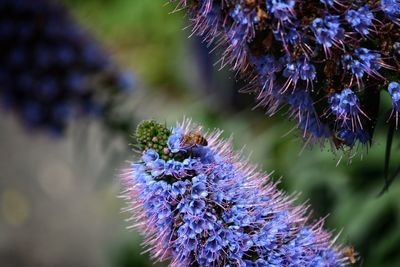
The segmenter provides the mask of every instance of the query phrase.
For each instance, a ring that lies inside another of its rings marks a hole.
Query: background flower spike
[[[47,0],[1,0],[0,5],[0,108],[11,110],[16,113],[26,128],[35,130],[44,129],[55,135],[62,135],[70,119],[87,115],[103,115],[116,94],[135,87],[133,74],[120,71],[109,56],[95,40],[91,39],[86,31],[76,24],[65,8],[55,1]]]
[[[331,233],[323,230],[323,219],[308,223],[308,207],[303,205],[298,206],[294,205],[295,197],[287,195],[277,189],[277,185],[270,179],[268,174],[259,172],[238,154],[232,150],[231,140],[222,140],[220,129],[206,133],[186,120],[171,129],[154,121],[144,121],[139,125],[136,135],[142,153],[140,159],[130,165],[121,176],[124,190],[123,195],[127,203],[126,211],[130,212],[131,227],[138,229],[145,237],[145,251],[150,252],[154,261],[169,261],[169,266],[329,266],[341,267],[354,260],[354,252],[350,255],[339,245],[334,244],[337,238],[332,238]]]
[[[207,42],[212,43],[221,50],[221,67],[228,66],[250,84],[243,91],[254,94],[259,105],[266,107],[268,115],[274,114],[284,106],[288,108],[288,117],[297,122],[306,143],[325,143],[328,139],[339,149],[351,149],[355,147],[371,145],[379,110],[379,95],[382,90],[391,96],[393,104],[393,115],[397,121],[399,110],[400,52],[400,2],[396,0],[374,1],[328,0],[305,1],[283,0],[169,0],[177,3],[178,10],[186,9],[193,33],[202,36]],[[347,106],[354,107],[344,113],[336,108]],[[376,96],[373,100],[370,96]]]

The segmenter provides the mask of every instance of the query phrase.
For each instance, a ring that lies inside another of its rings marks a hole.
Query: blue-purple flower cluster
[[[88,37],[86,32],[73,22],[68,13],[61,7],[51,1],[41,0],[1,0],[0,5],[0,98],[3,108],[15,111],[21,119],[26,127],[34,129],[45,129],[56,134],[61,134],[66,126],[70,117],[85,114],[97,114],[103,110],[105,103],[105,95],[114,93],[131,87],[132,79],[129,73],[122,73],[118,71],[109,58],[96,42]]]
[[[339,20],[339,16],[331,16],[329,15],[322,18],[318,18],[314,19],[311,25],[311,29],[313,30],[317,43],[323,46],[325,50],[329,50],[334,44],[339,45],[343,42],[344,38],[344,30],[341,26],[341,24]]]
[[[354,51],[354,57],[349,54],[344,54],[342,61],[343,65],[346,70],[350,71],[353,76],[356,77],[358,83],[361,82],[365,74],[371,76],[375,75],[379,75],[378,71],[381,67],[381,58],[379,54],[375,52],[370,51],[369,49],[363,48],[359,48]]]
[[[388,86],[388,90],[390,95],[392,99],[393,111],[392,111],[395,115],[396,121],[396,125],[398,125],[398,120],[400,109],[400,83],[396,82],[391,82]]]
[[[152,149],[145,150],[139,160],[131,165],[122,178],[124,185],[124,194],[128,203],[127,210],[132,212],[133,227],[140,229],[146,237],[145,243],[155,260],[169,260],[169,266],[251,266],[255,267],[266,266],[308,266],[321,267],[325,266],[338,267],[345,266],[348,260],[338,246],[333,245],[329,233],[323,230],[321,220],[311,225],[307,223],[305,207],[292,205],[293,199],[278,190],[269,180],[268,175],[256,172],[254,167],[242,160],[240,156],[232,151],[230,142],[220,140],[221,131],[215,131],[201,137],[207,140],[208,146],[203,146],[188,138],[195,133],[202,136],[200,129],[194,128],[186,121],[171,130],[167,144],[170,155],[168,159],[162,159],[160,154]],[[158,136],[149,136],[149,138],[158,138]]]
[[[362,112],[360,106],[360,102],[356,94],[350,89],[346,87],[342,92],[335,94],[330,97],[328,101],[330,105],[331,111],[336,118],[338,133],[338,137],[342,140],[345,145],[352,146],[356,140],[360,141],[362,144],[366,144],[370,140],[368,133],[362,127],[360,116],[366,116]]]
[[[306,140],[325,140],[329,138],[335,142],[351,148],[358,143],[370,144],[377,118],[375,111],[379,105],[379,96],[371,100],[370,95],[379,95],[380,91],[388,91],[387,83],[400,82],[399,74],[400,58],[400,2],[396,0],[368,1],[333,0],[306,1],[278,0],[169,0],[178,3],[179,8],[186,8],[193,25],[193,32],[202,36],[209,42],[215,42],[218,46],[225,45],[221,61],[223,66],[228,65],[250,83],[245,92],[254,93],[261,106],[266,107],[269,115],[273,114],[283,106],[288,106],[291,118],[296,120]],[[350,123],[340,122],[344,119],[333,112],[335,101],[331,101],[349,90],[358,98],[357,110],[359,114],[356,128]],[[393,106],[392,116],[398,119],[397,107]],[[299,104],[299,99],[304,99],[305,103]]]
[[[369,8],[368,5],[363,5],[365,6],[362,6],[358,9],[352,9],[347,12],[346,17],[347,22],[352,26],[354,30],[363,35],[368,35],[370,30],[369,28],[373,25],[373,22],[374,16],[372,12]]]
[[[345,123],[350,120],[351,121],[355,119],[359,114],[360,109],[359,104],[359,99],[351,89],[345,88],[341,93],[333,95],[329,99],[330,106],[333,113],[339,121]]]
[[[400,24],[400,2],[397,0],[381,0],[380,3],[380,7],[388,18],[397,24]]]

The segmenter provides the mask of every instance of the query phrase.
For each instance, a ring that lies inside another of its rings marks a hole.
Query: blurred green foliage
[[[121,0],[65,0],[66,5],[72,7],[73,14],[92,32],[105,43],[122,63],[135,69],[137,75],[145,80],[152,86],[175,87],[181,83],[182,78],[176,71],[182,56],[181,52],[186,34],[180,30],[183,26],[182,19],[178,16],[170,16],[169,14],[172,10],[172,5],[165,6],[166,1],[162,0],[143,1]],[[175,58],[170,56],[175,54]]]
[[[188,31],[182,31],[184,24],[183,13],[169,14],[174,8],[170,5],[164,6],[166,0],[144,0],[140,1],[124,0],[65,0],[67,4],[82,23],[98,36],[123,64],[130,66],[150,89],[144,90],[138,95],[139,101],[135,102],[138,118],[154,118],[171,125],[185,115],[210,128],[218,127],[225,130],[226,137],[233,133],[235,145],[239,150],[246,143],[245,153],[253,152],[250,160],[265,170],[274,171],[273,180],[282,177],[281,188],[290,192],[302,192],[298,201],[308,201],[314,209],[311,218],[315,219],[329,215],[326,220],[326,226],[337,231],[342,231],[340,241],[353,245],[360,254],[360,265],[367,267],[384,266],[382,267],[400,266],[400,200],[400,181],[395,181],[388,193],[378,198],[377,195],[383,185],[383,168],[385,144],[385,130],[378,131],[372,149],[361,149],[363,153],[355,155],[350,165],[348,158],[353,151],[349,152],[341,159],[342,152],[336,152],[328,146],[321,150],[317,144],[311,149],[302,149],[301,133],[294,131],[283,137],[295,125],[287,121],[283,113],[272,118],[267,118],[261,109],[251,111],[251,104],[244,110],[231,108],[227,103],[229,97],[214,97],[221,94],[232,94],[233,74],[220,76],[227,88],[217,88],[219,92],[205,92],[192,80],[193,74],[198,70],[187,39]],[[150,266],[149,256],[140,254],[140,240],[136,234],[127,232],[125,238],[115,244],[110,244],[110,258],[114,265],[120,267]],[[398,143],[394,143],[394,163],[399,157]],[[383,121],[378,128],[384,128]]]

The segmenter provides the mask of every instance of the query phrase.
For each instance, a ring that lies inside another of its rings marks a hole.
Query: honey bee
[[[348,258],[348,260],[352,263],[350,264],[354,264],[358,261],[357,260],[356,258],[357,254],[353,247],[350,246],[343,248],[343,252],[344,256]]]
[[[202,146],[207,146],[208,144],[207,140],[198,132],[196,131],[190,131],[189,133],[183,136],[182,143],[189,146],[201,145]]]

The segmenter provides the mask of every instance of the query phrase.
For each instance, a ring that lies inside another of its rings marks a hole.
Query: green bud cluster
[[[160,155],[162,159],[166,160],[170,158],[170,152],[168,148],[167,143],[168,138],[171,134],[171,132],[166,126],[156,122],[152,120],[147,120],[141,122],[138,126],[136,132],[136,137],[139,147],[143,152],[149,149],[153,149]]]

